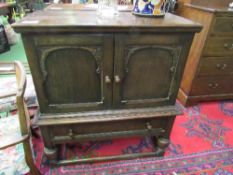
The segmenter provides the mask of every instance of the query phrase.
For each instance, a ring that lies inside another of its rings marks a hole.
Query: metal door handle
[[[227,64],[221,64],[223,65],[219,64],[216,64],[216,68],[219,70],[224,70],[227,66]]]
[[[215,89],[220,85],[217,83],[210,83],[208,84],[209,88]]]
[[[105,82],[106,84],[110,84],[111,82],[111,80],[109,76],[107,74],[105,77]]]
[[[74,134],[72,129],[69,129],[69,134],[68,135],[73,139],[75,135]]]
[[[147,122],[146,124],[146,128],[149,130],[153,129],[152,128],[152,125],[149,123],[151,122]]]
[[[115,83],[120,83],[121,81],[120,77],[118,76],[120,75],[115,75],[117,76],[114,76]]]

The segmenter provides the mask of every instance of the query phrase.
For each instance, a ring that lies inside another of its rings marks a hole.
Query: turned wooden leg
[[[57,155],[58,157],[57,152],[57,148],[56,147],[54,148],[50,148],[44,147],[44,152],[47,158],[52,161],[56,161],[57,159]]]
[[[165,150],[168,146],[170,142],[169,139],[168,139],[164,137],[154,137],[156,136],[152,137],[152,138],[154,145],[154,149],[155,147],[156,153],[155,151],[156,156],[163,156],[165,152]]]
[[[56,145],[53,144],[51,137],[51,133],[48,127],[49,126],[44,126],[40,127],[40,129],[43,137],[44,145],[44,152],[47,158],[51,161],[56,161],[58,157],[57,150],[58,150],[56,146]]]
[[[161,137],[157,139],[157,147],[159,155],[159,156],[163,156],[165,152],[165,150],[168,146],[170,142],[169,139]]]

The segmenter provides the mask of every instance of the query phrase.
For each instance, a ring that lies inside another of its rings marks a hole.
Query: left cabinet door
[[[60,113],[65,112],[94,110],[105,109],[112,105],[112,86],[111,79],[113,70],[113,39],[111,35],[96,35],[74,34],[52,35],[23,36],[24,44],[27,48],[27,55],[36,89],[41,112],[44,113],[56,112]]]

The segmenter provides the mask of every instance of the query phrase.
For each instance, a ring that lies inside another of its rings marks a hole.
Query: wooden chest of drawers
[[[205,1],[194,1],[191,3],[180,4],[179,15],[200,23],[204,26],[203,30],[195,36],[185,69],[179,92],[178,97],[181,102],[185,105],[191,105],[199,101],[226,99],[233,99],[233,11],[228,10],[227,6],[228,4],[228,0],[223,6],[223,1],[219,2],[213,0],[209,2]]]
[[[119,137],[142,136],[152,136],[157,150],[149,155],[154,156],[162,156],[168,143],[169,136],[175,116],[179,113],[175,105],[178,90],[183,70],[192,40],[195,32],[200,31],[201,25],[171,14],[166,14],[164,18],[144,18],[135,16],[130,12],[122,12],[114,18],[110,19],[96,18],[96,12],[92,10],[68,10],[66,5],[60,5],[60,11],[52,9],[34,13],[14,25],[15,30],[21,32],[37,95],[40,108],[40,116],[38,121],[44,141],[46,155],[51,159],[56,158],[56,148],[58,144],[73,143],[89,140],[95,140]],[[82,160],[84,162],[120,158],[132,158],[140,155],[133,155]],[[73,160],[80,163],[80,160]],[[69,161],[62,161],[61,164]]]

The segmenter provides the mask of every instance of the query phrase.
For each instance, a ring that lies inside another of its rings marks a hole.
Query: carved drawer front
[[[233,37],[210,37],[207,42],[206,46],[204,50],[204,56],[233,56]]]
[[[203,95],[220,94],[226,94],[233,93],[233,76],[222,76],[216,77],[218,76],[214,76],[212,77],[203,77],[197,78],[194,80],[193,87],[191,93],[191,95]]]
[[[69,34],[65,35],[51,35],[47,36],[41,35],[34,37],[34,42],[37,55],[31,58],[30,62],[35,69],[32,72],[33,78],[36,79],[38,96],[40,107],[42,113],[55,112],[62,112],[83,111],[93,109],[101,109],[105,108],[112,103],[111,84],[104,83],[104,76],[112,76],[112,36],[107,35],[103,36],[95,35],[74,35]]]
[[[53,139],[52,142],[55,143],[64,143],[64,141],[75,141],[95,140],[121,137],[132,136],[144,136],[149,134],[154,135],[161,136],[166,134],[166,130],[168,121],[170,117],[162,117],[154,119],[134,120],[123,121],[107,122],[93,123],[66,125],[62,125],[62,127],[54,126],[52,126],[48,129],[50,129],[50,133]]]
[[[216,57],[204,57],[206,58],[202,58],[201,61],[199,69],[198,76],[205,76],[222,75],[233,75],[233,57],[220,58]]]
[[[214,22],[213,25],[212,29],[212,33],[219,33],[220,35],[223,34],[229,34],[233,35],[233,16],[229,17],[216,17]]]

